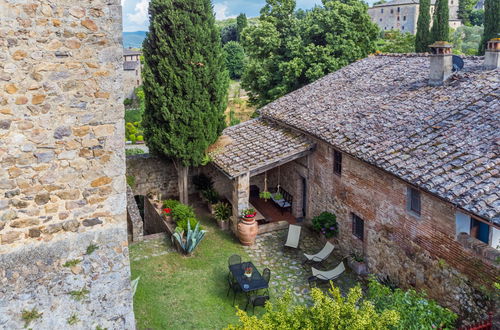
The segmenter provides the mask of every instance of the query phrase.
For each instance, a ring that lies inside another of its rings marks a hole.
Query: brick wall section
[[[430,296],[464,316],[477,312],[484,313],[479,293],[467,283],[468,279],[478,286],[484,284],[490,285],[499,274],[499,266],[491,263],[491,259],[479,257],[455,238],[455,210],[452,205],[426,193],[422,193],[422,211],[419,219],[406,211],[407,185],[399,179],[365,163],[344,154],[342,166],[342,176],[333,174],[333,149],[320,141],[315,152],[309,156],[308,191],[308,219],[325,211],[329,211],[337,215],[340,233],[335,243],[345,255],[355,252],[363,254],[371,272],[388,277],[404,286],[412,286],[426,291]],[[352,222],[351,211],[365,220],[364,242],[360,240],[352,234]],[[282,182],[291,182],[299,170],[299,165],[291,163],[287,174],[282,175]],[[289,190],[295,196],[299,195],[299,191]]]
[[[134,329],[127,242],[122,69],[122,45],[121,8],[119,0],[63,0],[59,1],[37,0],[2,0],[0,4],[0,164],[0,326],[14,330],[23,326],[21,310],[36,308],[44,315],[30,327],[50,329],[67,327],[67,319],[74,313],[80,321],[79,326]],[[81,301],[75,301],[68,292],[86,289],[89,294]],[[88,256],[86,250],[92,243],[100,248]],[[68,260],[79,260],[79,264],[73,267],[63,266]]]

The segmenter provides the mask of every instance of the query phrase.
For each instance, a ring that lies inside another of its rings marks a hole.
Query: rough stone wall
[[[308,216],[313,217],[324,211],[329,211],[337,215],[339,226],[339,236],[336,243],[345,255],[354,252],[363,254],[371,272],[386,276],[406,287],[412,286],[426,291],[430,296],[465,317],[475,313],[474,320],[485,311],[481,302],[481,295],[473,288],[485,284],[491,284],[499,273],[498,265],[491,262],[491,258],[483,258],[463,246],[455,237],[455,210],[452,205],[423,192],[421,198],[422,211],[419,219],[406,211],[406,184],[395,177],[344,154],[342,165],[342,176],[335,175],[333,171],[333,149],[323,143],[319,143],[317,149],[309,158]],[[352,234],[352,212],[364,219],[365,229],[363,242]],[[471,286],[469,280],[476,285]]]
[[[128,228],[129,242],[134,242],[141,241],[143,237],[144,233],[144,224],[138,206],[131,188],[127,185],[127,224]]]
[[[21,311],[35,309],[44,314],[29,326],[37,328],[66,328],[68,319],[74,315],[79,321],[76,327],[134,328],[127,243],[123,105],[121,5],[119,0],[57,0],[2,0],[0,4],[0,164],[0,328],[16,329],[23,326]],[[85,254],[90,245],[99,248],[91,254]],[[79,290],[82,299],[78,302],[74,293]]]
[[[124,93],[124,97],[126,98],[135,99],[136,97],[134,92],[137,87],[141,86],[142,82],[141,65],[139,64],[135,70],[123,70]]]

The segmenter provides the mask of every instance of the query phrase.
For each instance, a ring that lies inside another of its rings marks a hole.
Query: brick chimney
[[[487,70],[492,70],[496,69],[500,67],[500,38],[496,38],[489,40],[487,43],[485,54],[484,67]]]
[[[453,63],[452,58],[452,45],[444,41],[436,41],[435,43],[429,46],[432,52],[430,56],[430,69],[429,84],[432,86],[439,86],[443,84],[452,74]]]

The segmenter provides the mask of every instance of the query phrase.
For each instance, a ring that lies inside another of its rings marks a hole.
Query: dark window
[[[381,13],[385,12],[384,11],[383,7],[381,10]]]
[[[341,175],[342,169],[342,154],[340,151],[334,150],[334,173],[340,175]]]
[[[379,21],[382,22],[382,18],[380,18]]]
[[[394,10],[392,8],[390,12],[392,15],[394,12]]]
[[[406,21],[406,16],[403,16],[403,21]]]
[[[404,30],[404,28],[406,27],[402,26],[402,30]]]
[[[400,21],[400,16],[397,16],[397,21]]]
[[[353,213],[352,214],[352,221],[353,235],[362,240],[364,239],[364,220],[359,217]]]
[[[420,192],[416,189],[408,187],[407,192],[407,209],[412,212],[419,216],[420,216],[421,212],[421,196]]]
[[[400,11],[400,7],[398,7],[397,10],[398,14]]]

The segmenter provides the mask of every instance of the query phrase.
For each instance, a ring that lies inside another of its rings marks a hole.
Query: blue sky
[[[265,0],[214,0],[214,9],[217,19],[223,19],[232,17],[236,17],[240,13],[244,13],[249,17],[253,17],[258,16],[260,9],[265,4]],[[124,31],[130,32],[133,31],[144,31],[148,29],[148,18],[147,11],[149,0],[122,0],[123,10],[123,19]],[[297,0],[297,7],[306,9],[312,7],[317,4],[321,4],[321,0]]]

